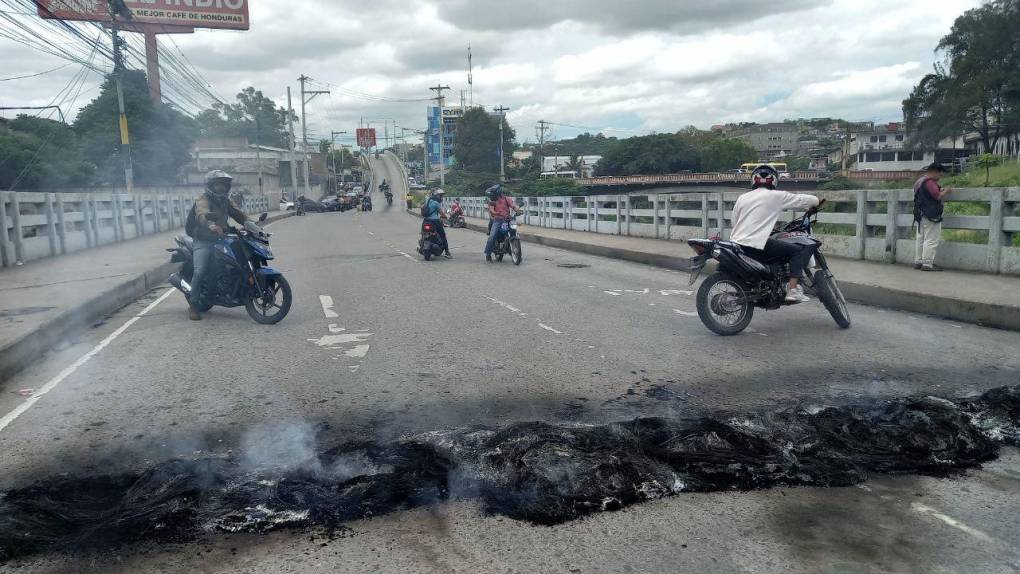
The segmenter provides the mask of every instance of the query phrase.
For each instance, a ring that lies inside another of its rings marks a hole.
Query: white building
[[[596,165],[602,158],[602,156],[596,155],[587,155],[585,156],[577,156],[581,163],[581,172],[579,175],[576,170],[572,170],[569,166],[572,158],[569,156],[547,156],[543,158],[542,171],[542,176],[553,176],[575,178],[580,177],[584,178],[593,177]]]

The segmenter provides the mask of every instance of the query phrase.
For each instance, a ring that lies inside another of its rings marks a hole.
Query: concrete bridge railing
[[[110,192],[0,192],[0,258],[5,268],[33,260],[68,253],[183,227],[194,199],[202,192],[200,188],[169,188],[165,191],[141,192],[133,194]],[[252,214],[272,210],[269,197],[260,195],[243,195],[241,208],[247,213]]]
[[[641,194],[555,197],[526,197],[516,199],[525,211],[524,223],[548,228],[637,237],[677,240],[718,235],[729,237],[732,205],[740,194],[734,192],[712,193]],[[816,231],[824,240],[826,253],[847,258],[895,263],[912,263],[914,258],[913,190],[852,190],[811,192],[828,200],[826,211],[819,215]],[[938,258],[940,264],[948,268],[1015,275],[1020,275],[1020,247],[1014,238],[1020,236],[1020,188],[972,188],[956,190],[948,197],[943,241]],[[487,218],[486,199],[482,197],[460,198],[468,216]]]

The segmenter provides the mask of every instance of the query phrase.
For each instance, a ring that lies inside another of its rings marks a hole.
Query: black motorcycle
[[[502,226],[501,235],[494,246],[493,253],[497,261],[502,261],[505,255],[510,254],[515,265],[521,265],[522,257],[521,241],[517,234],[518,226],[515,217],[507,221],[497,223]]]
[[[454,228],[466,228],[466,222],[462,214],[458,213],[454,214],[451,214],[449,220],[449,227]]]
[[[205,312],[214,306],[231,307],[244,306],[252,319],[261,324],[274,324],[279,322],[288,314],[292,304],[292,290],[282,273],[266,265],[274,256],[269,246],[270,234],[249,220],[242,229],[231,228],[214,243],[213,254],[209,263],[209,275],[204,282],[203,292],[198,294],[198,311]],[[183,264],[180,271],[172,274],[169,278],[170,283],[187,296],[191,296],[191,283],[193,276],[193,239],[185,235],[178,235],[175,239],[177,247],[169,249],[172,262]],[[263,213],[258,222],[264,222],[267,216]]]
[[[442,223],[431,220],[425,220],[422,224],[418,251],[428,262],[433,256],[437,257],[444,252],[442,241],[436,228],[437,225],[442,225]]]
[[[366,195],[362,201],[362,212],[372,212],[372,200],[370,196]]]
[[[717,239],[692,239],[687,242],[698,255],[691,259],[691,286],[697,280],[709,259],[718,260],[718,270],[704,280],[697,293],[697,308],[700,319],[712,331],[720,335],[735,335],[744,330],[751,321],[755,307],[772,310],[791,304],[786,301],[786,288],[790,275],[789,261],[782,258],[759,260],[746,255],[739,244]],[[778,226],[772,235],[773,239],[803,246],[814,250],[813,257],[817,271],[812,275],[809,271],[805,280],[805,287],[813,291],[841,328],[849,328],[851,323],[846,300],[820,249],[822,241],[812,234],[813,219],[818,212],[818,207],[809,210],[801,217],[785,225]]]

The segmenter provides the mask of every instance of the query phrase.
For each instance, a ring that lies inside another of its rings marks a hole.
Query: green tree
[[[646,136],[632,137],[615,142],[607,151],[595,168],[600,175],[619,175],[675,173],[684,170],[693,170],[698,168],[700,163],[697,150],[682,134],[657,134]]]
[[[583,177],[584,162],[582,158],[578,155],[571,155],[566,165],[567,169],[576,173],[578,177]]]
[[[924,77],[903,103],[904,116],[915,146],[932,146],[944,137],[958,135],[961,131],[978,133],[986,150],[993,149],[999,139],[1015,134],[1020,127],[1020,44],[1017,40],[1017,32],[1020,28],[1020,0],[992,0],[979,7],[969,10],[957,18],[949,34],[942,38],[935,50],[944,54],[944,63],[937,64],[933,73]]]
[[[701,159],[699,169],[706,172],[713,172],[724,171],[738,168],[742,163],[753,161],[757,156],[757,151],[744,141],[736,138],[730,138],[714,137],[702,146],[700,155]]]
[[[261,91],[251,87],[247,87],[236,95],[236,103],[230,104],[216,102],[212,108],[204,111],[197,118],[203,137],[246,137],[250,143],[282,148],[287,148],[289,130],[287,109],[278,106]]]
[[[194,120],[166,105],[153,103],[149,95],[145,74],[140,71],[126,70],[123,78],[126,115],[128,119],[135,183],[143,186],[178,182],[181,170],[191,159],[189,149],[199,131]],[[111,75],[102,84],[100,94],[80,111],[73,125],[81,144],[84,159],[98,166],[96,175],[98,183],[123,185],[124,179],[118,123],[119,114],[115,83]]]
[[[985,169],[985,179],[984,186],[986,187],[989,185],[991,168],[999,165],[1001,161],[1000,157],[990,153],[982,153],[976,159],[976,167]]]
[[[490,114],[480,107],[475,107],[468,110],[457,122],[454,156],[457,160],[453,171],[484,174],[496,174],[500,173],[499,156],[499,134],[500,122],[503,121],[503,145],[504,159],[509,158],[516,147],[515,132],[503,118]]]
[[[82,158],[81,149],[77,136],[71,127],[61,122],[32,116],[21,115],[10,121],[0,121],[0,189],[39,189],[90,185],[96,167]]]

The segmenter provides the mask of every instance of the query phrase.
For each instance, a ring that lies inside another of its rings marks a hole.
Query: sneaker
[[[791,303],[799,303],[810,302],[811,300],[804,292],[802,287],[799,286],[795,288],[788,291],[785,298],[786,302]]]
[[[486,253],[485,258],[487,262],[492,262],[493,260],[491,254],[487,254]]]
[[[931,272],[941,272],[945,270],[941,267],[932,263],[931,265],[923,265],[921,268],[922,271]]]
[[[923,264],[921,263],[915,263],[914,265],[914,269],[916,270],[920,270],[923,268]]]
[[[444,253],[444,257],[448,259],[452,258],[452,256],[450,252],[448,251]]]

